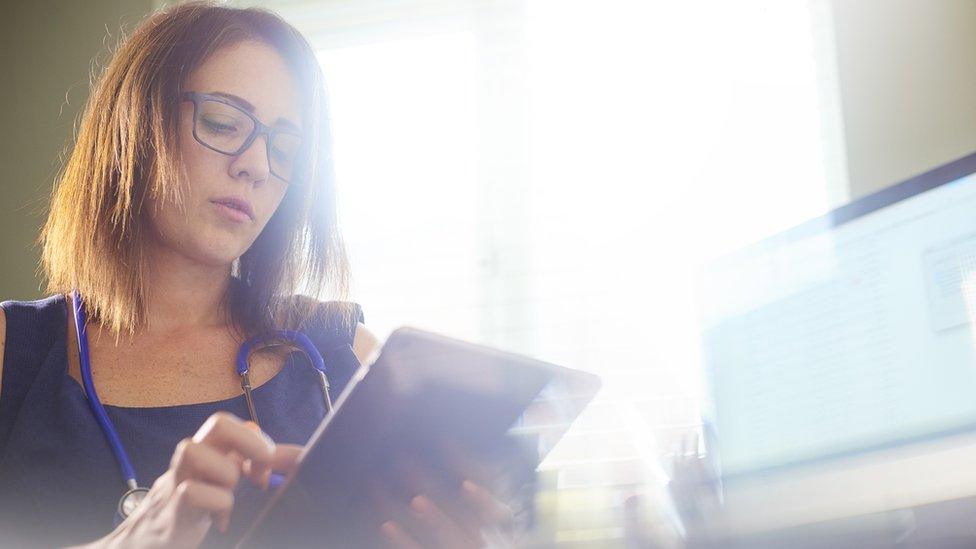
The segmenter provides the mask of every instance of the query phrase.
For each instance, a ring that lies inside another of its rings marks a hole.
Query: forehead
[[[253,114],[265,123],[272,124],[281,117],[298,128],[302,127],[300,97],[297,81],[283,58],[272,46],[256,41],[244,41],[221,48],[212,54],[188,76],[184,85],[184,90],[208,93],[219,92],[240,97],[255,107]]]

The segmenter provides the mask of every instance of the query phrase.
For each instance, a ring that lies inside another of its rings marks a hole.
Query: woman
[[[280,327],[304,330],[332,364],[332,392],[339,393],[357,365],[329,350],[349,346],[358,361],[367,362],[378,346],[355,304],[294,298],[299,289],[344,295],[348,269],[336,226],[323,83],[313,51],[297,31],[270,12],[191,2],[151,16],[121,45],[94,88],[82,118],[74,148],[62,172],[42,235],[43,267],[53,296],[36,302],[5,302],[0,311],[0,538],[9,543],[55,545],[91,542],[92,546],[196,546],[244,512],[245,494],[267,488],[269,470],[291,471],[299,449],[325,412],[315,373],[297,355],[269,349],[252,356],[249,376],[264,432],[241,419],[249,416],[233,366],[239,347],[248,337]],[[422,494],[410,501],[411,512],[377,526],[395,546],[478,546],[479,527],[503,511],[484,489],[469,482],[461,488],[470,508],[444,510]],[[136,482],[151,489],[116,527],[112,514],[124,488],[113,452],[90,409],[79,356],[87,356],[93,382],[133,466]],[[87,334],[79,334],[72,303],[75,298],[87,315]]]

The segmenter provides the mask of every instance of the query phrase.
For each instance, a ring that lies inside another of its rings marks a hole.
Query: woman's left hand
[[[508,506],[497,499],[485,488],[469,480],[464,480],[461,485],[459,497],[450,508],[439,506],[429,495],[417,495],[409,502],[409,512],[401,513],[399,520],[388,520],[379,527],[392,547],[407,549],[430,548],[450,548],[513,547],[514,543],[512,536],[512,513]]]

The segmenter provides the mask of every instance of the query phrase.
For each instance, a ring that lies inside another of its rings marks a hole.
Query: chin
[[[223,245],[217,242],[211,241],[198,248],[193,255],[199,262],[212,266],[225,266],[230,267],[248,248],[236,242]]]

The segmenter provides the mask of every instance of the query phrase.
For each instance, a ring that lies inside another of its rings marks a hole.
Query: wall
[[[46,0],[5,2],[0,25],[0,71],[4,76],[0,91],[0,127],[5,132],[0,153],[4,176],[0,189],[0,300],[36,298],[43,295],[40,277],[35,275],[39,255],[34,243],[46,212],[48,199],[59,167],[60,157],[72,135],[76,116],[88,95],[91,61],[101,52],[100,60],[106,60],[106,45],[114,45],[122,25],[129,29],[152,8],[151,0]]]
[[[967,0],[833,0],[834,28],[851,198],[859,197],[976,150],[976,2]]]
[[[976,149],[976,2],[969,0],[832,0],[833,17],[850,195],[854,199]],[[0,89],[0,127],[7,131],[0,155],[6,178],[0,188],[0,299],[29,298],[43,295],[36,273],[38,254],[34,244],[62,153],[69,142],[78,111],[87,97],[91,61],[98,54],[105,60],[105,44],[114,44],[122,27],[129,29],[153,8],[170,3],[165,0],[43,0],[10,2],[0,23],[0,69],[6,77]]]

